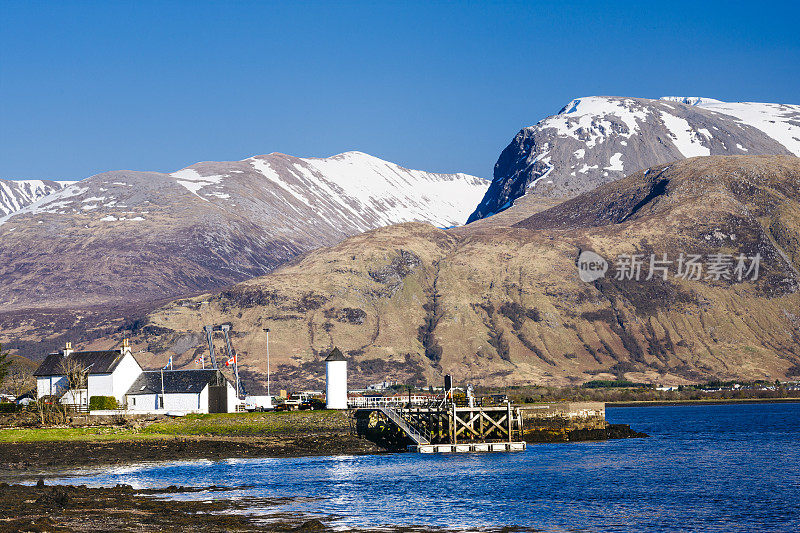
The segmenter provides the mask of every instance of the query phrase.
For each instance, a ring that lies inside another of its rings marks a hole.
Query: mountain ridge
[[[116,171],[102,173],[64,187],[0,219],[0,255],[8,259],[0,268],[6,286],[0,300],[9,309],[32,307],[71,307],[76,300],[85,305],[173,297],[218,287],[260,275],[298,255],[322,245],[330,245],[356,233],[393,223],[418,220],[445,227],[462,223],[489,184],[483,179],[463,174],[438,174],[404,168],[360,152],[348,152],[328,158],[303,159],[283,154],[272,154],[231,162],[201,162],[171,173]]]

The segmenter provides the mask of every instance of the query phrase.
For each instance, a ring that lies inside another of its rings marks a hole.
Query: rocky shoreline
[[[29,477],[48,470],[90,466],[115,465],[130,463],[181,460],[274,457],[288,457],[369,454],[381,453],[386,451],[369,441],[347,433],[327,433],[258,437],[218,437],[186,436],[149,439],[107,440],[85,440],[54,442],[0,442],[0,467],[3,471]]]
[[[220,497],[214,494],[229,491],[235,487],[167,487],[160,489],[135,489],[128,484],[105,488],[93,488],[85,486],[57,485],[49,486],[40,480],[35,486],[0,483],[0,532],[48,532],[69,533],[125,531],[144,533],[169,531],[190,532],[200,531],[217,532],[309,532],[332,531],[331,523],[336,517],[311,518],[297,513],[281,512],[280,506],[292,503],[293,499],[253,497],[240,499]],[[380,532],[395,533],[413,532],[424,533],[442,530],[428,528],[399,526],[380,528]],[[208,498],[188,500],[166,498],[181,493],[208,493]],[[266,516],[247,514],[254,507],[275,509]],[[496,531],[524,531],[517,528],[503,528]]]
[[[649,437],[648,434],[632,430],[628,424],[607,424],[602,428],[565,427],[567,428],[540,426],[526,429],[524,433],[524,440],[529,443],[548,443],[594,441],[631,438],[642,438]]]

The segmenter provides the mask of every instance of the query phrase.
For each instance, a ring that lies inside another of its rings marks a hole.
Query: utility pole
[[[266,333],[266,344],[267,366],[267,391],[269,397],[270,395],[270,366],[269,343],[269,336],[270,328],[263,328]]]

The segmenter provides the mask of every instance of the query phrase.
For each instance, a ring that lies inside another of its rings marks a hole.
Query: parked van
[[[244,402],[244,409],[249,412],[260,411],[270,411],[274,409],[272,398],[272,396],[246,396]]]

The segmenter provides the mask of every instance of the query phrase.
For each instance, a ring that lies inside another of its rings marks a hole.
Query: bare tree
[[[67,385],[67,389],[66,393],[71,395],[73,409],[80,404],[80,396],[77,395],[79,390],[87,389],[87,370],[76,360],[68,356],[63,358],[59,365],[60,373],[66,377]]]
[[[3,387],[8,393],[18,397],[34,389],[36,385],[35,380],[30,372],[27,372],[18,368],[15,368],[10,370],[3,384]]]

